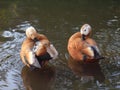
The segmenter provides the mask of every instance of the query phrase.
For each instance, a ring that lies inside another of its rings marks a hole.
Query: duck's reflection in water
[[[55,68],[54,67],[46,66],[41,69],[35,69],[31,71],[27,66],[24,66],[21,72],[21,76],[23,80],[24,85],[26,89],[27,90],[52,90],[55,78]]]
[[[71,59],[70,59],[68,63],[68,65],[73,72],[74,73],[78,76],[81,77],[81,81],[82,83],[86,83],[90,81],[94,81],[95,80],[100,82],[98,83],[102,83],[105,79],[104,75],[101,70],[100,66],[98,62],[92,63],[83,63],[75,61]]]

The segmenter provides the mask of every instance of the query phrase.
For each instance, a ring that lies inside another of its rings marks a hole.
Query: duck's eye
[[[83,30],[86,31],[86,30],[87,29]]]

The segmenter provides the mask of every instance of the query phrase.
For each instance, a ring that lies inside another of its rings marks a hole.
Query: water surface
[[[120,30],[120,0],[91,0],[93,1],[85,0],[60,0],[62,1],[54,0],[19,0],[5,1],[1,0],[0,3],[0,73],[0,90],[41,90],[98,90],[119,90],[120,88]],[[22,63],[20,59],[19,53],[21,46],[22,42],[25,37],[25,29],[30,26],[34,26],[37,29],[39,33],[45,34],[54,45],[57,49],[59,53],[59,57],[55,60],[50,62],[48,66],[43,69],[39,70],[31,71],[26,67]],[[69,57],[67,49],[67,43],[68,39],[73,33],[77,32],[84,23],[89,23],[93,29],[92,38],[96,40],[100,49],[102,56],[103,54],[106,58],[105,60],[101,60],[98,65],[98,63],[83,65],[80,63],[73,62]]]

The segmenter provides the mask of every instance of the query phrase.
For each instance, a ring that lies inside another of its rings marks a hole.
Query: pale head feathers
[[[26,30],[26,36],[29,38],[34,39],[36,34],[37,34],[37,32],[34,27],[30,26],[32,27],[28,27]]]
[[[81,27],[80,31],[81,35],[85,35],[86,36],[90,34],[88,33],[90,33],[92,29],[90,25],[89,24],[85,24]]]

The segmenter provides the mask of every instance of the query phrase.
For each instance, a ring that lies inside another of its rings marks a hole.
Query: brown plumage
[[[29,67],[34,67],[41,68],[43,64],[47,63],[49,61],[47,60],[54,59],[57,57],[58,53],[54,46],[51,44],[50,43],[50,42],[46,36],[42,34],[38,34],[36,30],[32,27],[28,27],[30,28],[26,29],[26,36],[27,36],[25,40],[23,42],[21,47],[20,56],[23,63]]]
[[[80,32],[77,32],[70,37],[68,41],[68,46],[67,48],[70,55],[74,60],[81,61],[90,62],[94,61],[98,59],[99,59],[103,58],[100,56],[100,53],[97,45],[95,41],[91,38],[90,39],[91,30],[91,26],[88,24],[84,24],[81,28]]]

